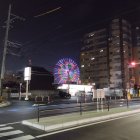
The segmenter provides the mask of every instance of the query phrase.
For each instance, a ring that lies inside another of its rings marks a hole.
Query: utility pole
[[[9,45],[13,47],[15,47],[17,44],[18,43],[10,42],[8,39],[10,27],[10,23],[11,23],[16,19],[25,20],[25,19],[11,13],[11,3],[9,6],[8,15],[6,23],[6,30],[5,34],[4,45],[2,59],[1,67],[0,80],[0,94],[2,97],[3,87],[3,83],[5,71],[5,67],[6,57],[7,51],[8,47],[7,49],[8,45]]]
[[[4,43],[4,47],[2,59],[1,69],[0,80],[0,89],[1,95],[2,97],[3,83],[4,76],[5,70],[5,64],[7,49],[8,36],[9,32],[10,22],[11,6],[11,3],[9,6],[8,16],[6,26],[6,30]]]

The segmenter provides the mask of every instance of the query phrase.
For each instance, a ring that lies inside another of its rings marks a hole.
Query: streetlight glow
[[[134,66],[137,64],[133,61],[132,63],[131,61],[131,65]]]

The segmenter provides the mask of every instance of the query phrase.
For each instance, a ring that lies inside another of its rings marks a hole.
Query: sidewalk
[[[140,106],[135,106],[134,108],[130,107],[127,109],[126,107],[116,108],[110,109],[110,111],[106,110],[103,111],[103,113],[101,109],[99,112],[95,111],[87,111],[82,113],[82,115],[79,114],[81,113],[73,113],[61,115],[54,116],[41,118],[39,122],[37,122],[37,118],[35,119],[26,120],[22,121],[22,124],[28,125],[45,131],[50,132],[66,129],[72,127],[81,126],[79,125],[89,124],[91,123],[103,121],[111,119],[117,118],[134,114],[139,113],[140,113]]]
[[[8,101],[3,101],[0,103],[0,107],[5,107],[10,105],[11,103]]]

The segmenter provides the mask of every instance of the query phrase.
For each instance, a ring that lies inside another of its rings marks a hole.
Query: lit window
[[[94,60],[96,58],[92,57],[91,60]]]
[[[85,65],[81,65],[82,69],[84,66]]]
[[[94,34],[89,35],[92,36],[94,36]]]
[[[80,54],[83,55],[84,55],[84,53]]]
[[[103,52],[103,50],[100,50],[100,52]]]

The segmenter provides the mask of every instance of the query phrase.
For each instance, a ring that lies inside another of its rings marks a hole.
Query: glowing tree
[[[55,65],[54,72],[55,83],[60,84],[70,83],[74,82],[78,82],[79,78],[79,69],[77,65],[72,59],[68,58],[64,58],[64,59],[59,60],[57,64]]]

